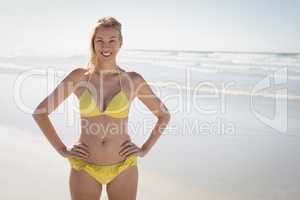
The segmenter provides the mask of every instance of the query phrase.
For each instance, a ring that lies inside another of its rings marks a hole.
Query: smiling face
[[[119,31],[114,28],[110,27],[106,27],[100,26],[99,28],[98,26],[94,39],[94,48],[97,59],[102,61],[104,60],[108,60],[115,59],[119,50],[121,46],[121,43]]]

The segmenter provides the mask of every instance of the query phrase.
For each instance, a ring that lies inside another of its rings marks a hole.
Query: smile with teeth
[[[107,57],[108,57],[113,53],[109,52],[101,52],[102,56]]]

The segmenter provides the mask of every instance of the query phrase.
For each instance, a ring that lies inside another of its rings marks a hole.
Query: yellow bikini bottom
[[[93,177],[101,184],[106,184],[110,182],[115,178],[123,171],[128,167],[137,165],[137,160],[138,160],[137,156],[128,156],[127,159],[118,163],[110,165],[98,165],[90,163],[87,162],[77,158],[72,158],[68,157],[69,162],[72,168],[76,170],[83,170]]]

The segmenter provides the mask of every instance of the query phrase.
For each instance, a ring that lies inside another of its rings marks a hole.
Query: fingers
[[[134,147],[135,145],[129,141],[124,141],[126,142],[122,143],[120,147],[121,147],[121,150],[119,152],[120,155],[124,153],[124,152],[128,150],[128,148]]]
[[[82,159],[86,159],[87,157],[77,152],[73,152],[75,151],[71,152],[70,153],[70,157]]]
[[[88,153],[88,145],[87,145],[83,143],[77,143],[79,144],[75,144],[74,147],[79,147],[87,151]]]
[[[76,151],[71,151],[70,153],[71,157],[73,157],[78,158],[83,160],[87,160],[89,156],[83,154]]]
[[[86,149],[86,148],[79,145],[74,145],[72,149],[73,150],[79,152],[83,154],[88,155],[89,153],[88,149]]]
[[[77,157],[84,159],[87,159],[88,158],[90,154],[88,148],[88,146],[82,143],[74,145],[73,146],[71,150],[71,155]]]
[[[127,158],[127,157],[137,153],[140,151],[139,148],[135,148],[135,149],[130,150],[124,153],[123,156],[123,157]]]
[[[139,152],[140,148],[138,147],[133,143],[129,141],[125,141],[122,145],[121,143],[121,150],[119,151],[119,155],[123,157],[127,157],[135,153]]]

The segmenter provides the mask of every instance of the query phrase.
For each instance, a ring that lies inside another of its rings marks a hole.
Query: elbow
[[[39,121],[40,114],[38,114],[34,112],[33,111],[32,116],[33,120],[38,123]]]
[[[168,123],[170,121],[171,117],[170,113],[168,112],[164,112],[160,114],[157,116],[158,119],[164,121],[166,123]]]
[[[168,123],[170,121],[171,117],[170,113],[168,112],[165,117]]]
[[[45,110],[43,109],[38,109],[38,108],[34,110],[32,114],[31,114],[34,119],[36,119],[40,117],[41,116],[48,116],[48,113],[43,111]]]
[[[158,120],[163,121],[166,123],[168,123],[170,121],[171,117],[171,115],[168,109],[165,105],[164,105],[160,107],[160,109],[155,112],[155,114],[158,119]]]
[[[48,118],[48,115],[45,113],[32,113],[32,117],[35,122],[39,124],[47,118]]]
[[[35,112],[34,112],[31,114],[33,116],[31,117],[35,119],[40,115]]]
[[[40,115],[41,114],[39,114],[34,111],[32,114],[32,118],[35,120],[37,120]]]

